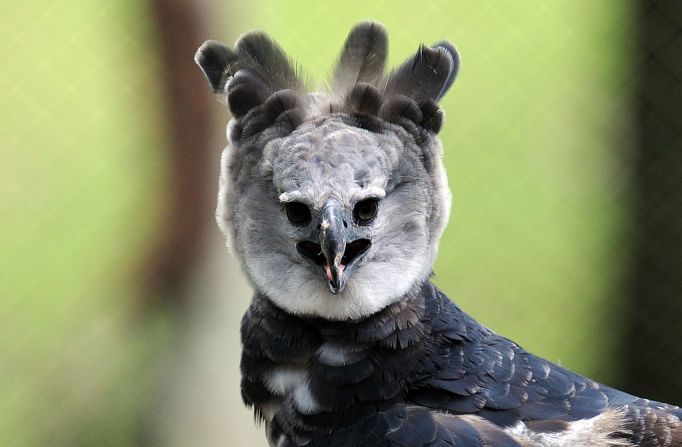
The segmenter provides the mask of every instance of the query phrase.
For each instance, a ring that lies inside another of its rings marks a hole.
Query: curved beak
[[[361,258],[368,252],[371,245],[370,240],[363,238],[354,239],[355,231],[348,222],[350,216],[343,206],[335,200],[331,200],[324,205],[319,217],[318,230],[312,235],[320,242],[304,241],[297,243],[297,249],[300,254],[313,262],[321,269],[331,293],[336,294],[342,292],[352,272]]]
[[[345,266],[342,262],[346,247],[347,237],[347,224],[344,220],[343,209],[333,202],[327,204],[323,209],[320,218],[320,245],[326,261],[323,267],[325,271],[329,285],[330,291],[335,294],[339,293],[345,285],[346,282],[344,274]]]

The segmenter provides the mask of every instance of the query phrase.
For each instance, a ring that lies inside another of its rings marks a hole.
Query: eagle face
[[[387,126],[379,133],[356,127],[345,115],[317,118],[302,125],[286,137],[269,142],[245,182],[231,182],[229,176],[229,166],[224,167],[225,188],[221,190],[219,221],[224,229],[232,225],[234,249],[241,257],[248,276],[257,288],[290,313],[322,317],[336,320],[360,318],[374,313],[400,298],[412,287],[428,277],[439,234],[435,234],[429,218],[434,206],[434,187],[420,158],[422,152],[411,140],[409,134],[397,126]],[[228,147],[223,160],[230,160],[234,148]]]
[[[418,52],[390,74],[383,74],[388,44],[384,28],[374,22],[357,25],[348,37],[333,77],[331,91],[308,92],[282,50],[265,33],[244,34],[232,49],[210,40],[199,49],[196,59],[215,92],[226,101],[234,117],[227,126],[230,143],[223,153],[217,220],[254,288],[288,313],[337,320],[356,320],[373,314],[395,302],[428,277],[449,212],[450,196],[441,159],[441,143],[437,136],[443,117],[436,103],[452,83],[458,66],[456,50],[448,43],[419,48]]]

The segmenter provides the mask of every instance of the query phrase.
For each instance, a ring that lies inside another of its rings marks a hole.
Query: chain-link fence
[[[212,98],[192,60],[194,49],[208,37],[232,43],[239,34],[252,29],[266,29],[314,79],[323,82],[351,25],[366,18],[380,21],[389,29],[392,65],[400,62],[422,42],[453,41],[462,55],[462,72],[442,105],[447,115],[442,135],[454,209],[437,261],[435,282],[473,316],[537,354],[600,380],[648,397],[682,404],[682,384],[675,375],[682,361],[682,207],[682,8],[677,1],[644,2],[569,0],[505,2],[434,1],[426,3],[361,1],[300,3],[261,0],[248,5],[236,2],[155,0],[150,2],[78,0],[6,4],[0,22],[2,69],[0,73],[0,170],[2,230],[0,325],[0,444],[11,446],[56,445],[220,445],[265,443],[239,401],[237,369],[239,348],[237,324],[250,296],[211,221],[218,159],[228,113]]]

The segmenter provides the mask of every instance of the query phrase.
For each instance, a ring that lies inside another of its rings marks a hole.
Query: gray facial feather
[[[249,34],[238,41],[236,52],[216,48],[214,43],[202,46],[196,59],[215,88],[225,84],[227,101],[236,116],[227,127],[230,143],[222,155],[217,221],[253,286],[281,308],[293,314],[323,317],[334,321],[367,317],[393,303],[430,276],[439,240],[447,222],[450,206],[450,194],[441,158],[442,147],[435,133],[440,125],[441,113],[436,104],[454,76],[455,56],[443,45],[430,50],[424,47],[384,81],[379,81],[385,58],[386,36],[382,26],[364,23],[350,33],[335,73],[335,87],[346,91],[303,93],[291,89],[295,73],[281,49],[265,35]],[[372,243],[363,258],[358,260],[343,290],[332,295],[320,269],[297,251],[297,243],[307,238],[305,231],[289,222],[285,210],[286,202],[300,202],[310,207],[313,226],[326,203],[338,203],[349,216],[359,200],[378,199],[378,216],[366,227],[353,223],[353,230]],[[211,57],[216,54],[236,55],[240,59]],[[221,70],[220,61],[229,60],[231,65]],[[216,79],[216,73],[225,73],[228,79]]]
[[[260,158],[253,157],[246,167],[237,149],[227,147],[223,157],[218,213],[218,222],[231,241],[232,250],[240,257],[250,281],[279,306],[292,313],[323,317],[336,320],[361,318],[370,315],[392,303],[429,276],[438,241],[448,214],[449,197],[441,166],[432,178],[421,161],[423,151],[402,128],[395,126],[381,134],[357,128],[344,123],[341,117],[328,117],[302,125],[288,137],[271,141],[264,149]],[[293,197],[317,210],[331,197],[348,207],[369,195],[385,195],[379,204],[379,213],[372,227],[372,247],[350,279],[347,288],[337,296],[331,294],[320,276],[295,249],[297,230],[287,221],[280,199]]]

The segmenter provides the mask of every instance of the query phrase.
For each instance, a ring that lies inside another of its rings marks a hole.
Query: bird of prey
[[[232,48],[214,41],[203,43],[195,58],[213,90],[227,104],[232,115],[227,130],[229,143],[222,155],[217,221],[256,293],[242,321],[241,388],[244,402],[253,408],[272,446],[464,446],[682,446],[682,408],[633,396],[598,383],[534,355],[468,316],[429,281],[440,238],[448,219],[451,198],[441,157],[442,147],[437,135],[444,119],[438,104],[453,83],[459,66],[458,53],[448,41],[424,46],[393,71],[386,71],[387,33],[379,23],[363,22],[350,30],[328,87],[310,93],[294,64],[266,33],[245,33]]]

